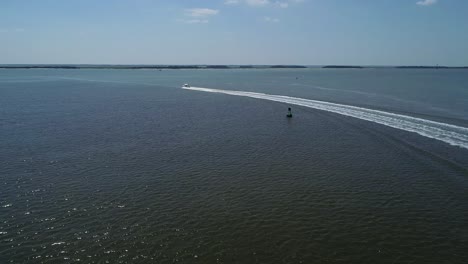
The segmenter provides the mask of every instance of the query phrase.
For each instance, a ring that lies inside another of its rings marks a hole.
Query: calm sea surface
[[[0,263],[359,263],[468,263],[468,70],[335,69],[251,70],[65,70],[52,69],[4,70],[0,71]],[[186,90],[180,88],[185,82],[202,89]],[[293,119],[285,118],[287,107],[293,107]]]

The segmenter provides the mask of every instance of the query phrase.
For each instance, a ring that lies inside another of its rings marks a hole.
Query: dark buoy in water
[[[288,107],[288,111],[287,116],[288,118],[292,118],[292,114],[291,109],[292,108]]]

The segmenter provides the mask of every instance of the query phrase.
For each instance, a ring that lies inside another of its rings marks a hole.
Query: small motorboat
[[[183,88],[189,88],[191,86],[189,84],[185,84],[184,83]]]

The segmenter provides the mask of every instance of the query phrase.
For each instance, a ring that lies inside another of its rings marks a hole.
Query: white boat
[[[184,88],[188,88],[191,87],[187,84],[184,84],[183,87]]]

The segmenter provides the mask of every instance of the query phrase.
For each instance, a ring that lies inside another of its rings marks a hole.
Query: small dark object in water
[[[288,118],[292,118],[292,114],[291,109],[292,108],[288,107],[288,111],[287,116]]]

